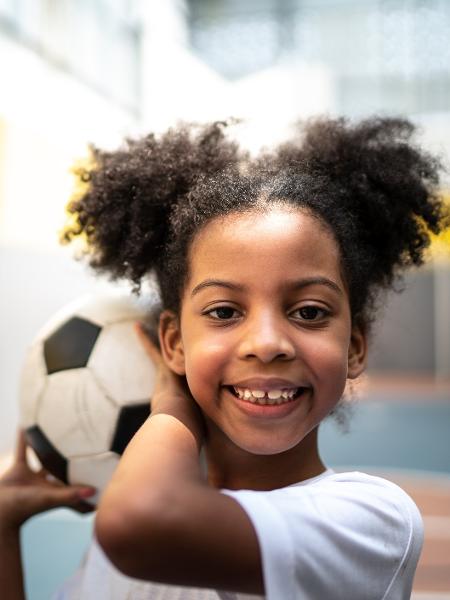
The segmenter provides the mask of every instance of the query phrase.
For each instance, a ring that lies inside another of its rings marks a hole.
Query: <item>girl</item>
[[[300,139],[252,159],[224,136],[224,124],[178,128],[158,138],[150,135],[115,152],[93,151],[93,166],[78,170],[86,188],[68,207],[74,218],[64,235],[66,242],[83,235],[92,267],[115,278],[126,277],[139,289],[148,276],[156,275],[163,306],[159,329],[160,354],[141,329],[142,340],[160,373],[151,402],[151,416],[131,442],[98,508],[95,538],[84,565],[60,594],[59,598],[179,598],[358,599],[408,599],[422,543],[422,522],[413,501],[393,483],[358,472],[336,474],[322,463],[317,444],[318,426],[339,406],[347,381],[357,378],[365,368],[368,338],[380,292],[391,287],[404,267],[421,264],[431,233],[444,227],[444,210],[437,194],[439,163],[411,143],[412,125],[405,120],[373,118],[356,125],[328,118],[308,124]],[[198,455],[204,447],[207,468],[203,471]]]

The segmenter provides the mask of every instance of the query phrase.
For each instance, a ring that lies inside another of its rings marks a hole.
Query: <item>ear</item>
[[[367,335],[363,328],[355,324],[352,329],[348,354],[348,373],[347,377],[350,379],[356,379],[364,370],[367,363]]]
[[[165,362],[173,372],[179,375],[185,375],[185,361],[184,350],[178,316],[171,311],[165,310],[160,314],[159,329],[159,339],[161,352]]]

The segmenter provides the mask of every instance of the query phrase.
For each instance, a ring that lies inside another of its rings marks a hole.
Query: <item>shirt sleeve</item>
[[[347,600],[353,598],[360,600],[403,600],[410,597],[413,579],[423,540],[423,525],[418,509],[406,493],[394,484],[383,479],[359,473],[334,474],[314,483],[265,492],[244,490],[223,492],[235,499],[247,513],[255,529],[260,546],[267,600],[297,600],[321,600],[328,598]]]

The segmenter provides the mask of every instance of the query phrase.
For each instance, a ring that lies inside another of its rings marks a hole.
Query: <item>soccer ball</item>
[[[143,302],[131,296],[111,293],[81,298],[62,309],[46,324],[28,348],[24,362],[20,384],[20,423],[29,442],[43,466],[54,476],[65,483],[94,485],[100,492],[89,501],[96,504],[128,443],[150,413],[150,402],[154,381],[154,368],[134,328],[136,321],[143,321],[151,333],[156,331],[158,308],[155,297]]]

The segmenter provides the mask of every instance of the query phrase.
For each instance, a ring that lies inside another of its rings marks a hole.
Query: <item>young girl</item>
[[[160,353],[141,329],[142,339],[153,361],[159,365],[159,376],[151,402],[151,416],[130,443],[100,503],[96,520],[96,537],[83,566],[60,593],[59,598],[266,599],[408,599],[422,543],[422,523],[415,504],[399,487],[385,480],[358,472],[336,473],[322,463],[317,444],[318,426],[340,403],[347,381],[358,377],[366,365],[367,343],[379,293],[391,287],[403,268],[421,263],[431,234],[444,227],[444,210],[437,194],[439,163],[411,143],[412,125],[404,120],[374,118],[355,125],[329,118],[309,123],[300,139],[252,159],[224,136],[224,124],[177,128],[158,138],[150,135],[115,152],[93,151],[93,165],[78,172],[86,188],[68,208],[75,218],[64,234],[67,241],[84,236],[91,265],[115,278],[126,277],[138,288],[150,276],[157,276],[163,307],[159,330]],[[206,455],[206,474],[198,457],[202,447]]]

